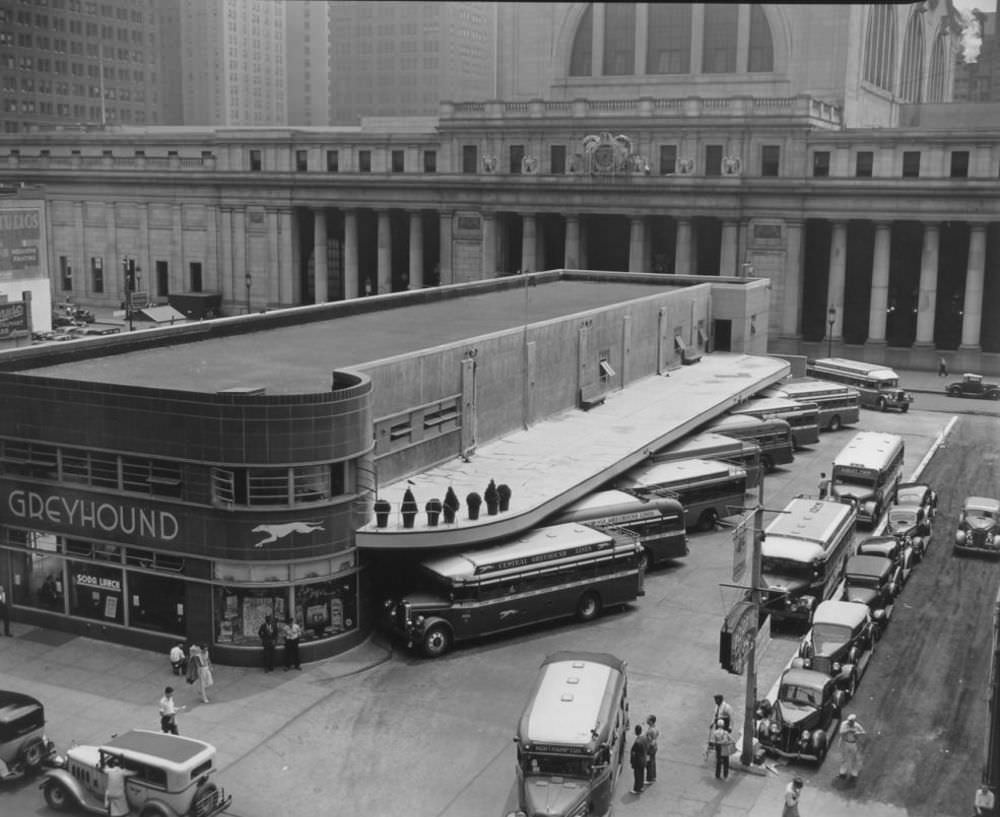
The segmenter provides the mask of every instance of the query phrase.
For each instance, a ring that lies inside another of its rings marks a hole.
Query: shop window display
[[[119,567],[70,561],[68,565],[70,600],[69,612],[74,615],[107,623],[124,624],[123,587],[123,570]]]
[[[26,548],[26,553],[11,553],[13,587],[12,600],[14,604],[65,613],[65,589],[64,560],[60,553],[56,537],[36,532],[8,530],[8,542]]]
[[[287,616],[288,588],[249,589],[226,587],[216,588],[216,642],[241,646],[261,646],[257,632],[266,615],[272,614],[277,622],[283,622]]]
[[[357,626],[357,596],[356,579],[353,577],[298,586],[294,588],[296,616],[303,628],[303,641],[313,640],[334,636],[347,631],[354,630]]]
[[[129,604],[129,619],[131,626],[154,631],[170,633],[182,636],[186,634],[185,619],[185,586],[182,579],[129,571],[127,575],[127,584]]]

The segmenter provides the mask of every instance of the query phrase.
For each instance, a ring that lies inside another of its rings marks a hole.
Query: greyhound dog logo
[[[255,533],[267,534],[266,538],[253,544],[253,548],[260,548],[266,544],[273,543],[294,533],[305,534],[325,530],[320,522],[291,522],[279,524],[261,524],[251,530]]]

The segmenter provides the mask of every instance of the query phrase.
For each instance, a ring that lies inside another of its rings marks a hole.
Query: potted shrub
[[[485,500],[488,515],[497,515],[499,500],[497,487],[494,480],[491,478],[482,498]]]
[[[500,484],[497,488],[498,499],[499,503],[499,511],[504,512],[508,510],[511,496],[511,488],[506,484]]]
[[[436,498],[431,498],[425,505],[425,509],[427,516],[427,522],[428,526],[437,526],[442,509],[442,504],[440,500]]]
[[[482,497],[476,492],[472,492],[467,495],[466,500],[468,511],[469,520],[478,520],[480,508],[482,504]]]
[[[388,523],[389,515],[391,511],[391,505],[387,500],[379,498],[375,501],[374,506],[377,527],[382,528],[387,527]]]
[[[460,507],[460,502],[452,487],[448,486],[444,500],[443,505],[444,523],[454,523],[456,514]]]
[[[403,524],[404,528],[412,528],[418,511],[418,506],[411,490],[407,488],[404,494],[401,506],[401,512],[403,520]]]

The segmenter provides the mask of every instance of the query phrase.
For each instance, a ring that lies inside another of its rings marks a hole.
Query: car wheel
[[[701,515],[696,526],[698,531],[703,532],[707,532],[713,530],[719,517],[714,509],[706,509]]]
[[[73,807],[75,800],[68,788],[62,783],[54,779],[50,779],[43,785],[43,793],[45,801],[50,808],[61,811],[67,811]]]
[[[171,817],[170,813],[162,805],[151,803],[143,807],[139,813],[139,817]],[[192,809],[190,813],[194,816],[197,802],[197,794],[195,799],[192,804]],[[200,814],[210,813],[208,812],[197,812]]]
[[[907,413],[909,408],[909,404],[907,403],[908,404],[903,404],[900,409],[901,413]]]
[[[590,621],[596,618],[600,611],[601,607],[600,600],[596,593],[591,592],[587,592],[580,597],[577,606],[577,618],[581,621]]]
[[[41,739],[35,738],[22,747],[20,754],[23,762],[27,770],[31,773],[35,772],[40,768],[45,755],[45,745]]]
[[[849,677],[847,686],[845,691],[848,699],[853,699],[856,692],[858,681],[856,671],[852,671]]]
[[[828,745],[825,732],[819,731],[814,739],[815,741],[815,752],[818,764],[822,764],[828,752]]]
[[[1000,400],[1000,391],[994,391],[989,394],[989,399],[996,401],[996,400]]]
[[[431,627],[425,635],[424,639],[423,648],[426,655],[431,658],[436,658],[446,653],[450,648],[452,640],[452,636],[450,631],[446,625],[442,624],[438,624]]]
[[[841,420],[839,415],[834,415],[831,419],[829,425],[829,430],[833,432],[839,431],[842,427]]]
[[[215,783],[210,782],[206,782],[196,790],[189,813],[193,817],[204,817],[214,812],[219,798],[219,790]]]

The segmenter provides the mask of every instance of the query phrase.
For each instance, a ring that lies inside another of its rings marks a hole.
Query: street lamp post
[[[246,294],[246,298],[247,312],[248,316],[251,312],[251,298],[252,276],[249,272],[245,276]]]
[[[827,339],[828,343],[827,358],[832,357],[832,336],[834,324],[836,320],[836,310],[834,307],[830,307],[828,311],[828,323],[829,329]]]
[[[122,256],[122,263],[124,279],[125,309],[129,324],[129,332],[134,331],[134,327],[132,307],[132,298],[134,291],[134,279],[130,272],[130,262],[133,260],[126,256]]]

